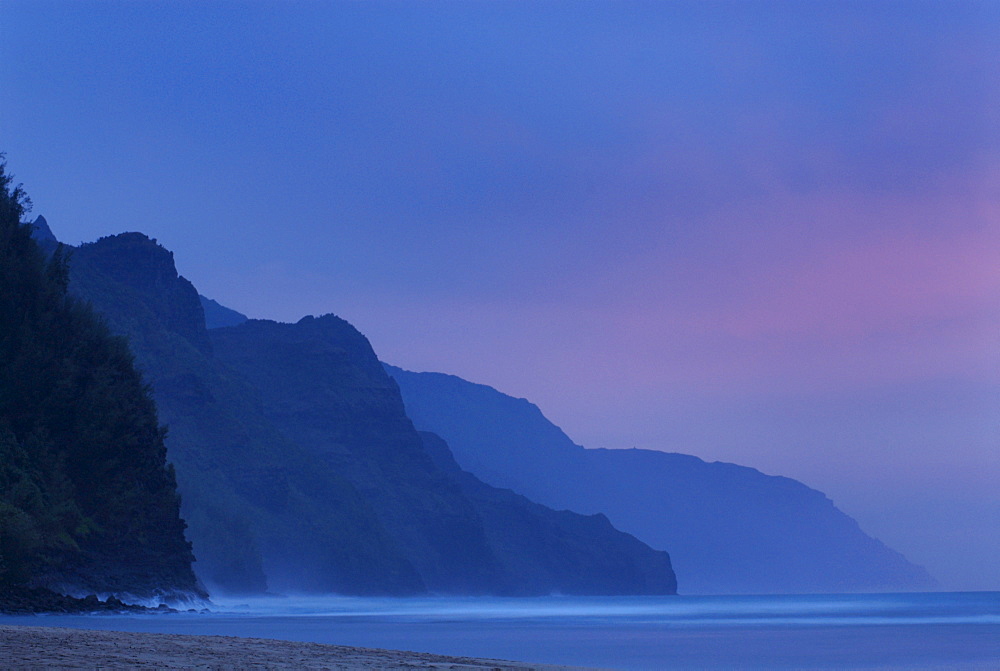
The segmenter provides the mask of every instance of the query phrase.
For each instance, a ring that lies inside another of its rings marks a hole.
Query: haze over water
[[[116,630],[270,638],[548,663],[624,669],[698,668],[836,669],[849,668],[911,669],[989,669],[1000,663],[1000,592],[912,594],[707,597],[690,596],[668,597],[415,598],[289,597],[217,599],[210,613],[137,615],[0,617],[0,623]]]

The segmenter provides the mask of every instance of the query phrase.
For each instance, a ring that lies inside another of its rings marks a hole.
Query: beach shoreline
[[[443,656],[435,654],[255,638],[177,634],[143,633],[16,625],[0,625],[0,658],[8,668],[27,669],[142,669],[430,669],[512,671],[569,671],[580,667],[543,665],[501,660]]]

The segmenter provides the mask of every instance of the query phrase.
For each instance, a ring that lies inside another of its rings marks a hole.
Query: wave
[[[526,598],[446,597],[386,598],[303,595],[291,595],[248,598],[217,598],[209,608],[214,613],[238,616],[259,616],[392,619],[412,621],[485,620],[531,621],[536,620],[572,620],[578,622],[609,623],[621,621],[679,626],[871,625],[894,624],[1000,624],[1000,592],[978,592],[974,593],[929,593],[773,596],[577,597],[536,597]]]

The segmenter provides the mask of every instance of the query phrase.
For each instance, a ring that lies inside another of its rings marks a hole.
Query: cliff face
[[[447,593],[539,594],[560,591],[583,593],[670,593],[673,577],[668,557],[613,529],[606,520],[550,511],[529,502],[488,501],[489,486],[445,471],[433,459],[407,417],[396,385],[384,372],[366,339],[346,322],[335,317],[306,318],[296,324],[255,321],[209,331],[204,328],[203,304],[187,281],[177,276],[170,253],[139,234],[124,234],[79,247],[73,255],[70,289],[92,300],[114,330],[130,338],[168,426],[167,445],[176,468],[199,575],[209,586],[231,591],[316,591],[358,594],[405,594],[429,590]]]
[[[542,594],[546,593],[604,595],[641,594],[676,594],[677,582],[668,553],[653,551],[633,536],[617,531],[604,514],[581,515],[565,510],[554,510],[509,490],[492,487],[458,466],[446,442],[431,432],[420,432],[425,449],[439,467],[453,479],[472,502],[483,521],[487,538],[492,547],[499,548],[498,557],[507,575],[516,576],[509,591],[521,594]]]
[[[59,251],[47,261],[32,236],[32,227],[18,223],[22,210],[0,165],[0,472],[0,585],[39,585],[63,591],[90,593],[110,592],[146,596],[201,593],[191,569],[192,556],[181,519],[173,469],[166,465],[164,442],[156,408],[123,340],[113,337],[87,306],[67,295],[66,261]]]
[[[325,460],[365,495],[391,534],[398,539],[430,590],[443,592],[544,593],[671,593],[675,583],[667,554],[654,552],[639,542],[613,529],[605,518],[554,512],[508,492],[497,490],[456,468],[446,445],[418,434],[406,414],[397,386],[385,373],[366,339],[348,323],[331,315],[288,324],[251,320],[239,326],[211,331],[216,356],[248,378],[263,393],[266,416],[291,438]]]
[[[494,486],[509,488],[553,508],[606,514],[613,524],[655,548],[669,549],[683,593],[791,593],[930,589],[936,584],[925,571],[864,532],[821,493],[789,478],[769,476],[736,464],[707,463],[693,456],[645,450],[591,450],[576,445],[532,404],[453,376],[431,373],[413,373],[386,366],[402,391],[407,411],[418,429],[436,432],[447,441],[460,465]]]
[[[168,329],[204,353],[209,353],[210,347],[205,327],[205,317],[196,291],[191,283],[177,274],[172,253],[140,233],[132,232],[104,238],[94,243],[84,244],[74,252],[72,266],[83,265],[99,270],[105,288],[128,287],[130,300],[138,305],[130,305],[131,316],[119,309],[114,311],[116,321],[124,324],[127,318],[130,334],[136,334],[140,331],[149,330],[140,320],[153,316],[159,329]],[[74,280],[79,281],[83,279],[80,274],[74,274]],[[141,306],[137,315],[133,310]],[[85,290],[81,283],[80,292]]]
[[[212,330],[211,335],[218,358],[245,377],[261,392],[265,417],[282,432],[347,479],[363,494],[391,535],[397,539],[431,591],[487,593],[498,580],[497,563],[485,540],[481,522],[459,489],[434,467],[405,413],[396,386],[382,370],[367,340],[345,321],[331,315],[318,318],[306,317],[295,325],[253,320],[235,327]]]
[[[177,276],[171,253],[139,233],[108,237],[73,251],[70,290],[91,300],[115,331],[127,336],[137,354],[137,361],[150,381],[163,420],[169,427],[167,442],[171,461],[176,465],[185,515],[196,554],[198,575],[212,588],[230,592],[261,592],[266,589],[385,594],[413,593],[425,586],[352,484],[283,434],[266,419],[259,391],[213,356],[198,295],[187,280]]]

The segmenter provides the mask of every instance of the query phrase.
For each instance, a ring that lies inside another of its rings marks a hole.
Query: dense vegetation
[[[60,247],[48,259],[32,238],[31,226],[21,221],[30,204],[20,186],[15,186],[0,160],[0,585],[43,585],[83,591],[148,593],[196,589],[191,566],[193,555],[184,535],[173,470],[165,462],[164,429],[160,426],[151,394],[134,366],[126,341],[112,335],[86,304],[68,294],[68,259]]]

